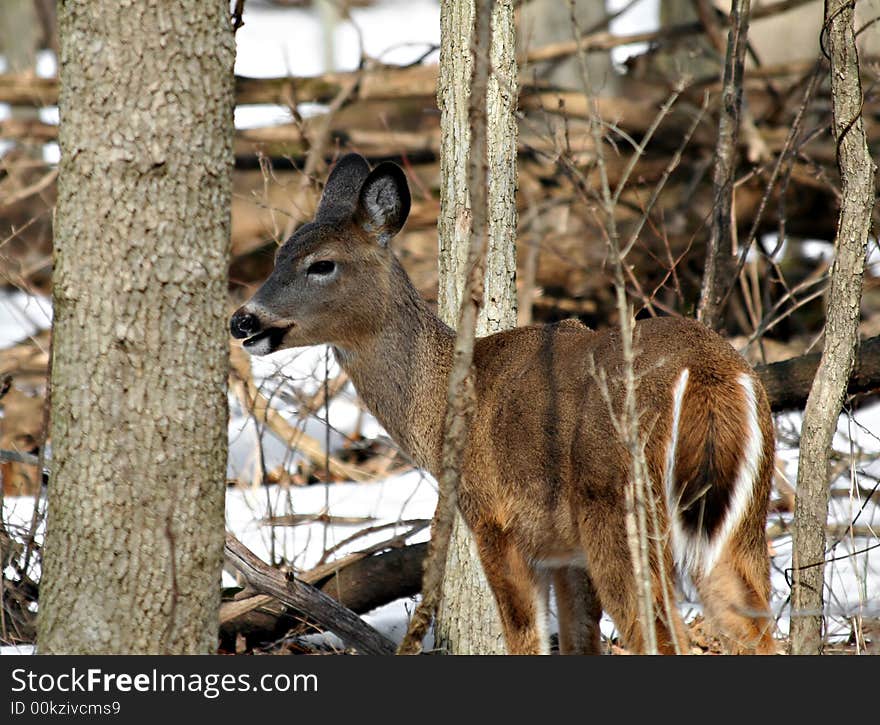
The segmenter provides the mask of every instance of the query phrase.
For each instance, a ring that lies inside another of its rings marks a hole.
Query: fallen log
[[[772,364],[754,366],[767,390],[773,412],[803,408],[819,363],[821,352],[816,352]],[[857,352],[856,362],[847,389],[848,394],[868,393],[880,390],[880,335],[861,342]]]
[[[365,71],[330,73],[320,76],[294,76],[270,78],[235,77],[235,105],[269,104],[292,105],[306,102],[324,104],[330,103],[344,87],[354,82],[358,84],[357,97],[363,99],[396,99],[418,97],[433,97],[436,89],[437,67],[432,64],[406,67],[384,67]],[[27,73],[13,74],[0,74],[0,102],[21,106],[52,106],[58,103],[58,79],[38,77]]]
[[[250,586],[261,593],[269,594],[323,628],[333,632],[342,639],[345,644],[363,654],[394,654],[395,645],[354,613],[323,592],[275,569],[261,560],[235,537],[227,532],[224,552],[228,563],[241,573]]]
[[[368,557],[355,560],[332,573],[310,583],[357,614],[362,614],[401,598],[414,596],[420,592],[423,560],[427,549],[427,542],[391,549]],[[268,594],[255,594],[243,599],[224,602],[221,606],[220,617],[221,633],[227,641],[233,641],[236,634],[242,634],[255,642],[276,640],[296,625],[297,621],[290,609]]]
[[[421,587],[422,567],[428,544],[419,543],[391,550],[358,560],[315,583],[318,588],[355,612],[364,613],[400,598],[418,595]]]

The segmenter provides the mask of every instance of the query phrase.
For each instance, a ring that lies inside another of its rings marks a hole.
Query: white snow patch
[[[19,645],[8,645],[0,646],[0,656],[7,655],[31,655],[35,654],[35,649],[33,645],[25,644]]]
[[[0,349],[12,346],[33,335],[51,326],[52,314],[51,301],[46,297],[42,296],[30,295],[20,290],[0,290]]]

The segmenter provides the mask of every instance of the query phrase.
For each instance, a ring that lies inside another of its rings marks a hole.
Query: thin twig
[[[243,18],[245,0],[236,0],[232,15],[232,24],[233,32],[235,32],[245,24]]]

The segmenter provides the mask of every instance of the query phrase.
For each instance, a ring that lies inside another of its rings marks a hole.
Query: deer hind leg
[[[642,654],[647,649],[639,616],[637,589],[629,550],[624,533],[613,523],[621,518],[596,515],[588,518],[589,524],[583,523],[581,534],[591,579],[604,609],[612,618],[626,649]],[[658,653],[663,654],[688,653],[687,634],[673,595],[673,566],[671,552],[666,552],[662,563],[663,579],[669,591],[669,598],[664,598],[659,566],[652,551],[651,558],[651,593]],[[670,601],[670,612],[666,610],[665,599]]]
[[[704,606],[707,622],[720,636],[727,651],[736,654],[776,654],[776,649],[772,634],[774,624],[769,605],[769,567],[762,533],[758,551],[748,551],[732,542],[723,551],[709,573],[696,581],[697,589]]]
[[[765,534],[766,515],[771,483],[773,456],[773,432],[769,409],[760,388],[751,377],[742,374],[728,390],[714,401],[714,414],[703,416],[704,441],[689,445],[690,450],[701,450],[704,459],[697,469],[680,450],[676,455],[677,478],[711,485],[707,493],[696,498],[685,514],[691,519],[688,527],[684,511],[674,514],[673,538],[678,538],[677,551],[683,555],[683,568],[690,573],[702,600],[709,625],[718,631],[729,651],[740,653],[773,653],[772,620],[769,605],[769,563]],[[684,397],[684,411],[692,411],[698,403],[689,400],[690,387]],[[699,428],[691,419],[691,430]]]
[[[602,613],[602,607],[595,588],[587,571],[579,567],[561,567],[553,570],[552,577],[556,598],[559,627],[559,645],[561,654],[597,655],[601,653],[599,621]]]
[[[549,654],[549,637],[547,631],[547,577],[539,573],[500,526],[483,526],[473,531],[484,571],[497,603],[509,654]]]

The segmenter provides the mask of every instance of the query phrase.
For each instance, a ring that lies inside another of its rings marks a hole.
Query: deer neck
[[[389,307],[377,333],[350,345],[334,347],[337,360],[349,376],[363,402],[395,441],[419,465],[433,472],[438,472],[445,414],[448,377],[452,366],[455,333],[437,317],[418,293],[398,261],[394,259]]]

